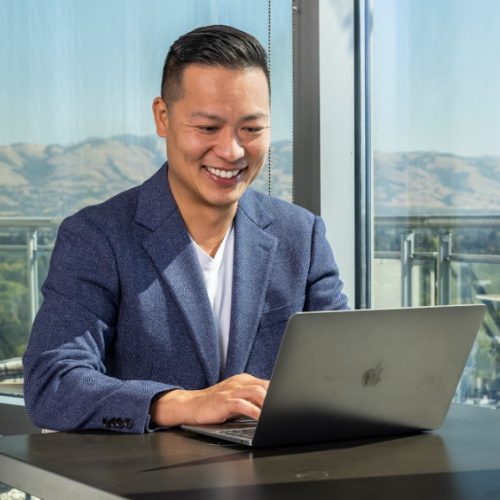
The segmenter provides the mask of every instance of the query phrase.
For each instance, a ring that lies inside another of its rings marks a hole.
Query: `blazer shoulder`
[[[266,225],[273,224],[297,227],[302,226],[310,227],[314,224],[316,217],[313,213],[302,207],[248,188],[241,200],[240,206],[245,213],[257,223],[261,220],[267,221]]]
[[[117,227],[122,228],[136,222],[147,227],[156,227],[165,216],[171,212],[174,207],[174,203],[167,185],[166,172],[168,163],[164,163],[152,176],[139,185],[117,194],[104,202],[84,208],[69,218],[96,224],[100,227]]]
[[[122,227],[129,224],[134,220],[141,186],[137,186],[122,192],[101,203],[84,207],[74,214],[65,219],[63,223],[68,224],[81,222],[90,224],[104,229],[107,227]]]

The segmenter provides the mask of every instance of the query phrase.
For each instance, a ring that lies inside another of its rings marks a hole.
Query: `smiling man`
[[[34,424],[56,430],[112,429],[123,432],[142,432],[189,423],[217,423],[242,414],[258,419],[288,318],[297,311],[344,309],[347,304],[322,220],[303,209],[248,189],[265,164],[270,144],[270,88],[265,51],[254,37],[228,26],[208,26],[183,35],[171,47],[164,66],[161,95],[153,101],[153,111],[158,135],[165,138],[168,162],[146,183],[66,219],[60,228],[47,279],[43,287],[44,301],[35,321],[30,342],[24,357],[26,409]]]

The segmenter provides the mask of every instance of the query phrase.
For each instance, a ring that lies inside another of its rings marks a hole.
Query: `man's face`
[[[183,97],[171,105],[167,111],[164,102],[158,97],[153,105],[158,135],[166,139],[169,165],[168,178],[176,201],[180,207],[200,208],[236,206],[239,199],[261,170],[266,160],[270,143],[270,100],[266,76],[261,69],[235,70],[191,64],[185,70],[183,76]]]

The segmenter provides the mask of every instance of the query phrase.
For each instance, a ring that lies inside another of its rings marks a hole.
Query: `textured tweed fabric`
[[[26,409],[33,422],[38,426],[55,430],[112,429],[121,432],[139,433],[149,429],[149,407],[155,395],[173,388],[202,389],[221,380],[218,343],[210,305],[192,244],[168,185],[166,164],[141,186],[120,194],[102,204],[84,209],[64,221],[60,227],[47,279],[42,288],[44,301],[35,321],[29,344],[24,356]],[[235,245],[230,335],[224,378],[244,372],[266,379],[270,377],[288,319],[295,311],[347,309],[347,298],[341,293],[342,286],[322,220],[303,209],[248,189],[240,200],[234,223]]]

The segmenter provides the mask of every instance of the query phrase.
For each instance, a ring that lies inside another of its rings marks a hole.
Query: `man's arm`
[[[104,234],[97,227],[79,218],[69,218],[61,225],[52,258],[49,275],[43,287],[44,301],[34,323],[31,337],[23,359],[25,374],[24,392],[27,414],[37,426],[55,430],[100,429],[109,428],[109,422],[123,424],[122,430],[126,432],[143,432],[149,426],[149,410],[151,399],[158,393],[174,389],[178,386],[144,380],[122,380],[107,375],[104,361],[107,353],[112,349],[116,333],[115,327],[120,303],[120,284],[114,256],[111,247]]]
[[[306,301],[304,307],[304,311],[335,310],[349,309],[347,302],[347,298],[342,292],[343,285],[339,275],[339,269],[336,263],[329,243],[326,238],[326,230],[324,221],[316,215],[312,234],[311,249],[311,258],[307,283]]]

